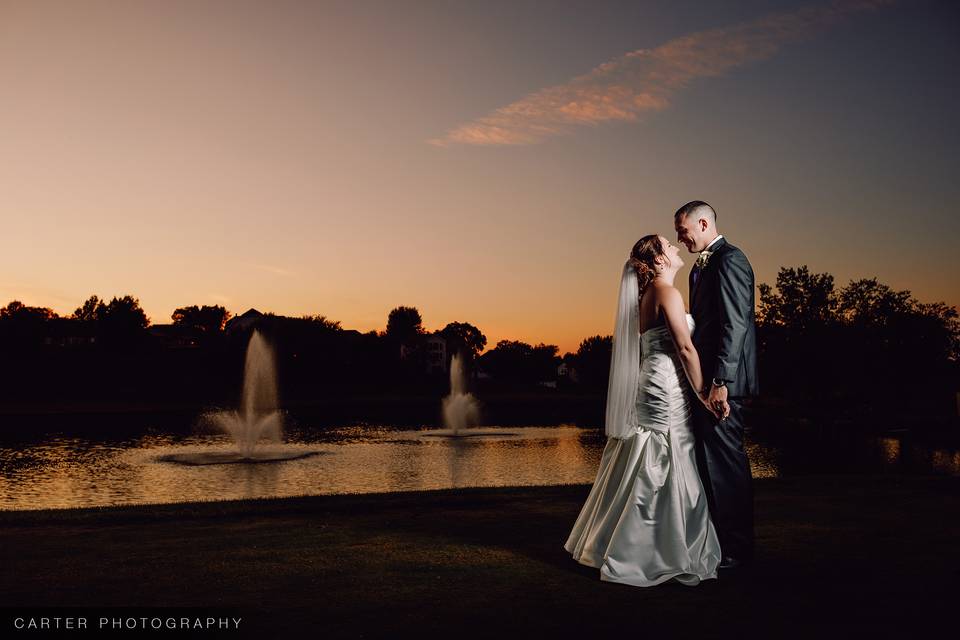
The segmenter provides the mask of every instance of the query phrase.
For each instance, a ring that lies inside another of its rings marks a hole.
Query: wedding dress
[[[607,441],[592,488],[564,546],[579,563],[600,569],[601,580],[647,587],[672,580],[691,586],[715,577],[722,554],[696,465],[691,419],[693,397],[668,328],[663,324],[638,335],[638,322],[628,314],[636,310],[626,298],[633,295],[625,269],[611,375],[607,409]],[[637,375],[632,375],[629,369],[633,349],[641,351]],[[688,324],[693,331],[693,317],[687,314]],[[624,378],[633,389],[623,390]]]

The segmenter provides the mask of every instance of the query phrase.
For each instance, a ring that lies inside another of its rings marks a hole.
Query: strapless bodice
[[[648,355],[654,353],[665,353],[672,354],[676,352],[676,348],[674,344],[668,327],[664,324],[649,329],[641,333],[641,349],[643,355]],[[687,313],[686,318],[689,329],[693,332],[695,324],[692,315]]]
[[[647,330],[641,334],[641,356],[637,406],[638,423],[642,428],[663,432],[669,432],[679,429],[684,432],[688,430],[687,422],[691,409],[687,392],[688,385],[681,361],[668,327],[663,325]],[[687,323],[692,333],[694,324],[692,316],[687,314]]]

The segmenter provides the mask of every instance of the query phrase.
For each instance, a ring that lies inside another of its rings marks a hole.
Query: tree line
[[[854,280],[838,290],[829,273],[812,273],[806,266],[780,269],[775,285],[759,284],[758,328],[761,393],[805,404],[812,412],[861,411],[956,414],[960,379],[960,326],[957,309],[942,302],[921,303],[909,291],[893,289],[874,278]]]
[[[234,316],[221,305],[189,305],[174,310],[169,327],[152,326],[136,297],[126,295],[105,300],[92,295],[69,316],[61,317],[48,308],[31,307],[14,300],[0,310],[0,348],[6,356],[0,393],[8,396],[61,397],[116,394],[120,397],[160,396],[198,400],[230,396],[238,388],[245,345],[254,326],[274,345],[283,391],[294,398],[356,391],[375,393],[410,390],[441,392],[446,388],[446,366],[453,353],[461,353],[475,384],[492,390],[538,389],[545,385],[600,395],[606,391],[612,342],[609,334],[584,338],[576,352],[560,355],[557,345],[502,340],[486,352],[487,337],[470,322],[450,322],[437,331],[427,331],[416,307],[398,306],[389,312],[384,330],[360,333],[322,315],[295,318],[266,313],[244,329],[229,329]],[[954,412],[960,354],[960,326],[956,309],[943,303],[921,303],[907,291],[898,291],[873,279],[860,279],[837,290],[832,275],[801,268],[781,268],[773,285],[760,283],[757,313],[761,395],[825,409],[881,404],[920,411]],[[443,339],[443,354],[436,351],[437,338]]]

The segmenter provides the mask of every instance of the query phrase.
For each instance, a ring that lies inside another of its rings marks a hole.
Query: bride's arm
[[[665,318],[668,329],[671,335],[688,380],[701,402],[706,403],[702,391],[704,387],[704,383],[699,355],[693,343],[681,294],[678,290],[672,287],[663,287],[659,292],[659,302]]]

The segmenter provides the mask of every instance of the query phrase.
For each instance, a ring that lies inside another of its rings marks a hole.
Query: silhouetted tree
[[[882,326],[895,316],[910,313],[914,305],[909,291],[895,291],[873,278],[853,281],[843,288],[838,297],[838,313],[844,324],[855,327]]]
[[[852,282],[840,292],[839,317],[845,328],[847,355],[860,364],[859,384],[851,385],[861,394],[869,393],[872,383],[879,379],[897,379],[898,401],[916,402],[930,393],[944,393],[950,385],[951,369],[955,369],[959,332],[956,309],[941,302],[926,305],[914,299],[908,290],[896,291],[874,279],[865,279]]]
[[[450,355],[457,352],[461,352],[467,355],[470,360],[475,359],[483,350],[487,343],[487,339],[478,328],[468,323],[450,322],[438,333],[447,340],[448,351]]]
[[[411,343],[423,335],[422,319],[418,310],[414,307],[399,306],[395,308],[389,313],[386,330],[386,336],[391,340],[401,344]]]
[[[528,364],[532,348],[529,344],[517,341],[502,340],[497,343],[495,347],[483,354],[480,358],[480,365],[482,369],[495,379],[503,381],[522,381],[529,378]]]
[[[839,334],[837,310],[838,306],[833,277],[829,274],[812,273],[806,265],[796,268],[781,268],[777,276],[775,288],[762,283],[758,287],[760,293],[757,313],[760,378],[763,388],[796,397],[815,397],[817,406],[826,406],[826,396],[844,382],[842,371],[831,360],[837,357]]]
[[[498,381],[532,384],[542,381],[554,380],[556,376],[556,369],[561,360],[558,355],[558,347],[554,345],[539,344],[534,346],[518,341],[500,340],[494,349],[488,351],[479,358],[480,367]]]
[[[195,305],[176,309],[172,315],[173,324],[184,327],[188,327],[207,335],[216,334],[224,330],[225,326],[231,315],[224,307],[219,305],[198,307]]]
[[[115,297],[101,309],[97,313],[98,329],[104,343],[110,346],[122,346],[131,345],[142,340],[145,335],[145,329],[149,324],[149,320],[140,305],[138,299],[129,295],[121,297]]]
[[[93,322],[97,321],[105,306],[103,302],[95,295],[94,294],[72,313],[72,319],[82,322]]]
[[[320,329],[332,331],[341,331],[342,329],[340,321],[334,321],[327,318],[323,315],[306,315],[301,318],[310,323],[315,327]]]
[[[548,381],[555,381],[557,377],[557,368],[562,360],[559,355],[559,349],[557,345],[551,345],[540,343],[531,349],[531,366],[533,373],[535,382]]]
[[[581,342],[573,360],[580,383],[586,387],[597,390],[603,390],[607,388],[612,351],[612,336],[603,336],[597,335],[585,339]]]
[[[932,332],[923,336],[924,341],[939,352],[948,353],[948,360],[955,364],[960,363],[960,317],[956,308],[941,301],[934,303],[916,303],[916,309],[922,317],[931,321]]]
[[[0,319],[8,321],[43,322],[56,317],[58,315],[49,308],[27,306],[19,301],[15,300],[10,302],[7,306],[0,310]]]
[[[841,401],[844,409],[857,405],[877,405],[876,389],[883,388],[896,391],[883,393],[884,410],[907,407],[920,411],[933,407],[947,408],[953,399],[952,386],[957,384],[957,361],[960,332],[956,309],[943,303],[924,304],[913,299],[909,291],[896,291],[874,279],[855,280],[836,293],[830,274],[811,274],[805,266],[794,269],[781,267],[775,288],[761,283],[758,316],[759,359],[761,385],[765,392],[792,397],[805,396],[815,399],[803,406],[835,413],[834,404]]]
[[[392,355],[384,365],[390,372],[390,376],[402,385],[406,385],[422,377],[427,367],[428,357],[424,340],[426,333],[422,325],[422,317],[415,307],[400,306],[393,309],[389,314],[384,338]]]
[[[6,320],[14,317],[20,313],[25,307],[21,301],[13,300],[7,304],[4,308],[0,309],[0,320]]]
[[[46,335],[49,321],[58,317],[50,308],[25,306],[21,301],[14,300],[0,310],[0,336],[7,349],[17,350],[32,349],[42,344]]]
[[[837,302],[832,275],[810,273],[806,265],[796,268],[781,268],[777,276],[776,285],[777,292],[768,284],[759,284],[760,299],[757,314],[759,324],[779,326],[795,331],[802,331],[812,327],[821,327],[835,322],[836,318]]]

